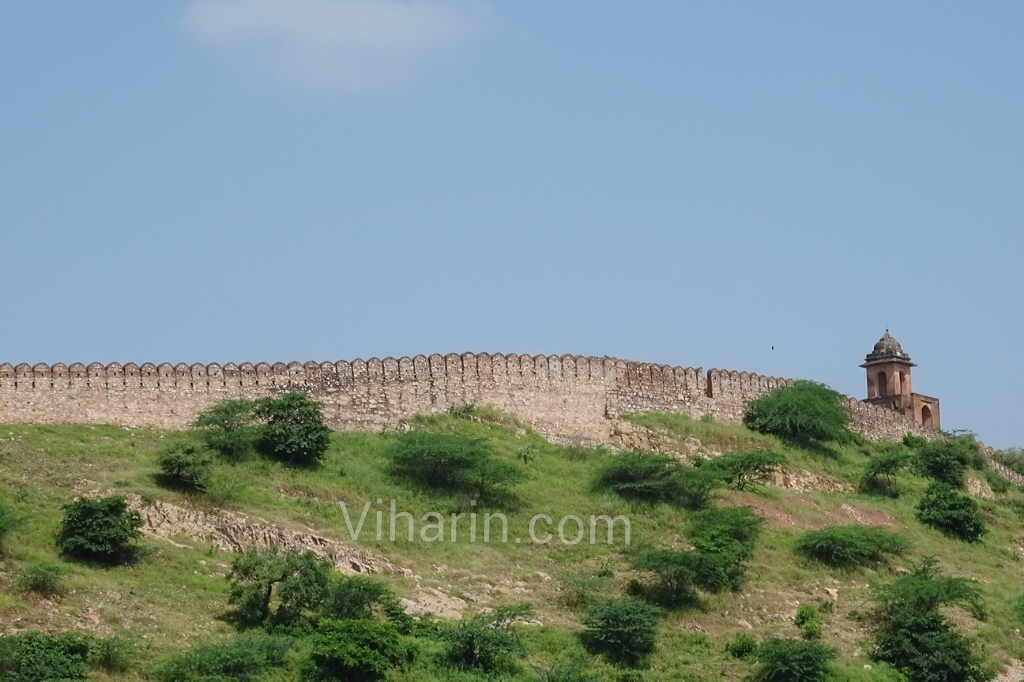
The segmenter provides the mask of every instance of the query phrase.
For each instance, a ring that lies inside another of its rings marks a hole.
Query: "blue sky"
[[[865,394],[862,359],[888,325],[915,361],[914,389],[941,398],[943,427],[970,429],[995,447],[1024,446],[1021,417],[1024,169],[1024,3],[762,3],[290,0],[201,0],[149,3],[125,1],[0,3],[0,283],[6,302],[0,333],[0,360],[14,362],[327,360],[470,351],[598,355],[816,379],[859,398]]]

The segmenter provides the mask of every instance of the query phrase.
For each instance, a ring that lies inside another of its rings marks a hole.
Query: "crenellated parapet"
[[[328,362],[171,364],[72,363],[0,365],[0,423],[109,423],[128,427],[183,428],[202,410],[227,398],[258,398],[295,390],[306,391],[324,405],[325,416],[332,427],[341,430],[392,428],[415,414],[435,414],[469,403],[492,405],[517,416],[549,436],[593,439],[610,432],[614,418],[623,413],[654,411],[682,412],[696,418],[708,414],[723,422],[741,421],[746,403],[792,381],[745,372],[643,363],[605,357],[468,353]],[[868,434],[902,434],[912,429],[894,414],[853,400],[849,405],[857,428]]]

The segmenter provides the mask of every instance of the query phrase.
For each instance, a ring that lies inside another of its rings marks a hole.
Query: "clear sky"
[[[4,294],[0,362],[169,362],[329,360],[470,351],[593,355],[814,379],[864,398],[863,358],[887,326],[915,361],[914,389],[941,399],[943,427],[970,429],[994,447],[1024,446],[1022,337],[1024,178],[1024,2],[711,2],[251,0],[0,2],[0,285]]]

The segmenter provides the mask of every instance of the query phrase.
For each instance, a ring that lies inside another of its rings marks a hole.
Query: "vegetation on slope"
[[[331,434],[326,451],[300,465],[257,445],[256,421],[223,421],[242,431],[245,447],[218,447],[209,425],[200,428],[203,444],[217,453],[195,486],[168,480],[166,447],[190,436],[110,427],[8,426],[0,430],[0,515],[4,553],[0,563],[0,619],[7,634],[77,632],[81,641],[22,635],[0,638],[0,680],[32,678],[19,667],[27,650],[42,661],[55,650],[67,650],[73,675],[118,680],[254,679],[527,680],[643,680],[796,679],[867,680],[925,679],[892,653],[928,645],[928,637],[909,637],[919,631],[957,646],[960,674],[982,680],[1008,659],[1024,657],[1024,644],[1012,633],[1022,622],[1011,597],[1021,593],[1020,533],[1024,496],[1013,487],[975,502],[987,533],[968,544],[917,520],[933,471],[922,463],[923,443],[872,444],[844,434],[837,440],[780,438],[742,427],[655,413],[630,419],[663,431],[689,463],[549,442],[513,418],[487,408],[412,420],[409,432]],[[263,522],[316,533],[383,555],[409,572],[348,579],[301,553],[230,555],[183,535],[168,541],[144,537],[133,563],[106,567],[60,555],[55,540],[67,505],[79,496],[100,497],[127,494],[202,509],[228,507]],[[714,454],[773,452],[772,465],[830,483],[829,489],[798,490],[713,479],[713,494],[699,503],[680,503],[678,471],[715,471]],[[431,485],[405,451],[445,442],[461,444],[469,453],[451,485]],[[918,627],[902,618],[898,607],[924,588],[905,580],[908,571],[919,580],[963,579],[971,598],[943,598]],[[605,475],[629,459],[658,464],[654,497],[623,495]],[[397,601],[441,594],[465,601],[465,615],[453,620],[401,619]],[[495,520],[489,542],[470,541],[468,522],[471,514],[504,514],[508,533]],[[630,544],[619,521],[609,545],[604,521],[597,525],[591,545],[590,516],[629,518]],[[498,496],[473,483],[481,472],[505,472]],[[411,543],[404,516],[391,540],[391,500],[416,523]],[[912,466],[878,467],[874,462],[894,455]],[[363,509],[369,509],[358,539],[348,532]],[[712,517],[756,513],[754,524]],[[884,486],[861,485],[871,467]]]

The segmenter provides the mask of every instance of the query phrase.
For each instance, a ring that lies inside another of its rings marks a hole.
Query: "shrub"
[[[984,479],[994,493],[1001,494],[1008,492],[1011,484],[1004,476],[991,469],[985,469],[982,474]]]
[[[863,492],[878,492],[895,497],[900,495],[896,484],[896,475],[910,463],[910,454],[905,451],[893,451],[876,455],[869,460],[862,475],[860,487]]]
[[[849,415],[844,404],[842,395],[822,384],[801,380],[774,390],[766,396],[752,401],[748,406],[744,421],[748,427],[765,434],[775,435],[787,441],[804,444],[847,440],[850,436],[848,429]]]
[[[506,492],[524,477],[522,469],[511,463],[495,458],[484,441],[453,434],[440,434],[417,431],[396,434],[390,450],[391,470],[394,475],[411,483],[437,491],[474,492],[479,498],[490,498],[501,492]]]
[[[796,541],[795,551],[809,559],[815,560],[836,568],[850,568],[867,566],[880,561],[887,555],[902,555],[909,547],[909,543],[901,536],[891,531],[875,526],[847,525],[806,532]]]
[[[728,553],[743,561],[750,557],[755,542],[761,531],[763,520],[747,507],[708,508],[692,515],[687,525],[687,532],[693,545],[698,549],[708,552]]]
[[[325,620],[319,624],[316,635],[312,639],[308,656],[302,667],[301,679],[307,682],[326,682],[336,680],[350,680],[354,682],[372,682],[385,679],[388,670],[409,663],[413,654],[413,649],[407,645],[392,624],[364,620],[344,621]]]
[[[162,473],[166,480],[173,485],[191,490],[200,489],[209,478],[213,470],[214,458],[210,450],[201,444],[193,441],[184,440],[170,444],[158,454],[158,463]]]
[[[199,488],[207,502],[219,506],[224,506],[241,500],[251,484],[248,475],[236,468],[224,465],[214,466]]]
[[[798,608],[794,618],[794,623],[801,631],[805,639],[820,639],[822,632],[821,618],[818,609],[811,605],[803,605]]]
[[[665,455],[636,452],[626,452],[613,457],[598,471],[596,487],[616,494],[626,500],[653,504],[661,502],[673,504],[680,504],[685,496],[683,478],[690,475],[678,461]]]
[[[829,664],[838,655],[835,650],[817,641],[808,641],[772,638],[764,641],[758,649],[756,659],[760,665],[753,679],[757,682],[819,682],[825,679],[829,669]]]
[[[45,682],[67,680],[87,680],[87,660],[90,650],[90,642],[87,637],[69,632],[50,634],[34,631],[26,631],[0,639],[0,678],[6,682]]]
[[[630,584],[630,594],[667,608],[677,608],[696,605],[698,601],[697,588],[715,594],[729,588],[732,583],[729,573],[732,557],[725,554],[700,551],[649,550],[636,556],[631,563],[632,570],[654,573],[658,581],[651,585],[643,585],[635,581]]]
[[[958,437],[944,441],[931,441],[920,447],[917,452],[917,465],[922,474],[935,480],[956,488],[963,488],[965,484],[965,472],[976,453],[980,453],[980,448],[972,438]]]
[[[1024,475],[1024,449],[1018,448],[1012,448],[998,452],[993,455],[994,459],[1016,473]]]
[[[330,445],[330,431],[323,419],[322,405],[303,392],[289,392],[278,398],[263,398],[256,402],[253,411],[254,416],[262,422],[257,431],[256,448],[261,454],[293,464],[303,466],[311,466],[318,463]]]
[[[586,659],[578,659],[573,661],[555,665],[550,669],[540,673],[540,682],[599,682],[599,678],[587,672],[588,663]]]
[[[185,652],[171,656],[156,666],[154,672],[156,678],[162,682],[249,682],[272,668],[279,668],[285,665],[285,654],[292,648],[292,638],[275,636],[255,632],[241,635],[224,642],[195,646]]]
[[[629,599],[613,599],[594,602],[587,610],[582,620],[584,626],[583,643],[591,653],[602,655],[614,664],[635,667],[642,665],[655,648],[657,628],[662,613],[660,609],[640,601]]]
[[[119,637],[109,637],[95,641],[92,649],[91,660],[92,664],[109,674],[123,673],[129,669],[135,648],[134,644],[129,640]]]
[[[965,606],[978,618],[985,614],[977,587],[971,581],[941,575],[934,558],[925,560],[908,575],[902,576],[892,583],[875,589],[874,599],[877,605],[877,623],[871,655],[873,659],[888,663],[905,675],[909,682],[980,682],[990,677],[982,672],[979,659],[973,651],[969,640],[955,631],[939,610],[942,606],[960,604]]]
[[[978,542],[987,531],[975,500],[944,483],[934,482],[928,488],[925,494],[916,507],[916,515],[919,521],[934,528],[951,537],[967,542]]]
[[[442,632],[441,637],[444,646],[441,656],[445,663],[454,667],[486,673],[509,672],[515,668],[516,662],[525,652],[512,627],[516,620],[529,616],[533,612],[528,605],[500,607],[489,613],[464,617],[460,623]]]
[[[342,576],[330,582],[327,591],[327,595],[319,609],[319,614],[323,617],[335,620],[364,620],[376,618],[378,615],[394,623],[405,634],[411,629],[412,622],[410,616],[404,612],[394,594],[384,585],[364,576]]]
[[[310,550],[302,553],[293,548],[281,553],[276,545],[262,551],[252,547],[232,561],[231,570],[227,577],[230,584],[228,604],[238,606],[238,618],[248,625],[273,624],[281,627],[294,626],[298,620],[320,605],[328,593],[329,576],[334,569],[328,560],[318,558]],[[275,612],[271,613],[271,600],[276,594],[280,604]]]
[[[725,643],[725,651],[731,656],[738,659],[746,659],[755,654],[758,648],[758,642],[752,637],[744,633],[738,633]]]
[[[786,458],[779,454],[762,450],[723,454],[705,463],[701,468],[709,468],[713,471],[718,472],[724,482],[737,490],[744,490],[749,484],[766,482],[778,467],[786,462]]]
[[[233,399],[220,402],[201,412],[189,427],[198,431],[208,447],[229,459],[235,460],[240,459],[253,450],[258,434],[254,416],[255,402],[247,399]]]
[[[926,445],[929,441],[922,437],[909,432],[903,435],[902,442],[904,445],[913,449],[917,449]]]
[[[680,505],[689,510],[699,510],[707,508],[715,498],[716,491],[723,486],[724,482],[719,472],[707,466],[695,467],[684,467],[679,468],[677,476],[678,480],[678,501]]]
[[[63,566],[43,561],[37,561],[26,564],[23,568],[16,582],[16,587],[21,590],[35,593],[43,596],[60,595],[64,592],[63,578],[70,573],[69,569]]]
[[[125,497],[111,496],[99,499],[81,498],[63,507],[64,515],[57,536],[57,547],[63,555],[86,561],[109,565],[128,562],[134,559],[137,551],[136,541],[141,535],[138,530],[143,524],[140,513],[128,509]]]

